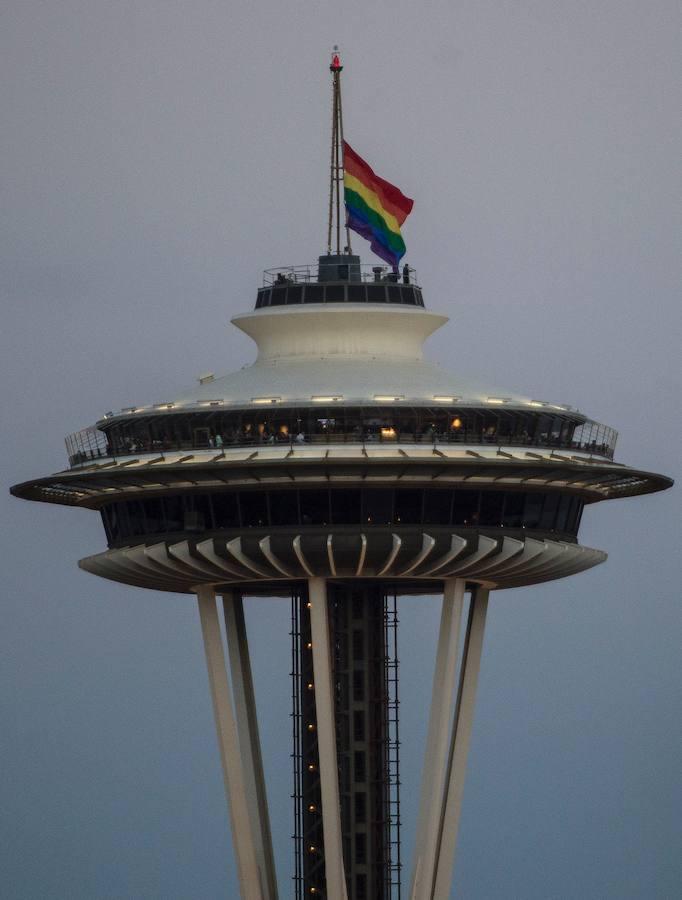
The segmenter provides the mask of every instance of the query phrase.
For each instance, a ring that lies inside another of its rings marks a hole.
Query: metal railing
[[[227,439],[217,435],[204,441],[187,441],[157,440],[140,438],[113,445],[108,442],[105,434],[94,429],[86,429],[66,438],[70,466],[76,466],[99,460],[150,454],[162,455],[171,452],[187,453],[213,451],[218,454],[239,447],[251,448],[288,447],[292,450],[303,446],[341,444],[359,445],[368,450],[384,444],[400,445],[411,444],[434,447],[460,445],[487,449],[519,447],[579,452],[613,459],[617,433],[603,426],[587,422],[577,430],[571,440],[554,439],[550,436],[533,439],[520,435],[473,434],[462,432],[416,434],[388,428],[361,434],[328,431],[320,434],[303,434],[238,435]],[[99,437],[95,438],[91,432],[95,432]]]
[[[418,285],[417,271],[407,265],[400,267],[398,274],[388,265],[375,265],[345,262],[341,257],[338,263],[324,264],[310,264],[291,266],[274,267],[263,271],[263,287],[301,283],[313,283],[335,281],[390,283],[406,283]]]

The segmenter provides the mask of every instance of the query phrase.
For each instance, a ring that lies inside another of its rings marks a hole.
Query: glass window
[[[270,500],[270,521],[273,526],[280,526],[295,525],[299,524],[298,493],[295,489],[286,491],[271,491],[269,496]]]
[[[391,524],[392,520],[392,509],[393,491],[384,489],[365,489],[363,497],[363,515],[362,519],[363,523],[375,525],[382,525]]]
[[[504,493],[495,491],[482,491],[479,515],[479,524],[483,526],[502,526],[503,517]]]
[[[244,492],[239,495],[239,500],[241,511],[241,521],[243,526],[250,527],[262,527],[267,525],[267,513],[266,496],[264,493],[252,492]]]
[[[448,490],[430,490],[426,489],[424,493],[424,524],[437,525],[450,525],[452,500],[452,491]]]
[[[287,291],[287,287],[278,287],[272,289],[271,300],[271,306],[283,305],[286,303]]]
[[[292,285],[288,287],[287,305],[296,304],[300,304],[302,301],[302,285]]]
[[[331,489],[331,504],[332,522],[336,525],[359,524],[361,520],[361,491],[356,489],[346,490]]]
[[[424,306],[421,289],[414,288],[415,305],[422,307]]]
[[[394,303],[398,304],[402,302],[401,291],[400,287],[396,285],[389,285],[387,289],[388,293],[388,300],[390,303]]]
[[[300,512],[302,525],[324,525],[329,524],[330,520],[329,507],[329,491],[325,489],[321,490],[304,490],[300,491]]]
[[[326,294],[325,298],[326,302],[345,302],[345,285],[341,284],[332,284],[326,286]]]
[[[130,532],[133,535],[143,535],[145,532],[145,521],[143,505],[140,501],[129,501],[127,505],[128,516]]]
[[[217,528],[239,527],[239,513],[237,500],[237,496],[233,493],[217,493],[212,496],[212,502],[215,526]]]
[[[367,298],[369,303],[386,302],[386,290],[384,285],[370,284],[367,287]]]
[[[366,792],[360,791],[355,793],[354,802],[355,822],[359,824],[364,824],[366,821]]]
[[[411,286],[404,286],[400,288],[402,303],[404,304],[415,305],[414,291]]]
[[[353,630],[352,635],[353,659],[355,661],[362,661],[364,658],[364,635],[362,630]]]
[[[554,530],[556,515],[560,499],[560,494],[552,492],[546,495],[542,513],[540,528],[548,530]]]
[[[366,295],[365,286],[362,284],[352,284],[347,286],[347,292],[348,302],[358,303],[362,303],[366,302]]]
[[[317,284],[308,284],[305,286],[304,299],[304,303],[319,303],[323,302],[324,292],[323,285]]]
[[[528,493],[526,496],[526,501],[524,513],[524,523],[526,528],[538,528],[540,524],[543,504],[545,495],[541,493]]]
[[[167,531],[181,531],[184,526],[184,512],[182,498],[179,496],[168,496],[163,498],[166,525],[165,526]]]
[[[509,492],[506,497],[503,524],[507,527],[520,527],[523,523],[523,515],[525,504],[525,494],[518,492]]]
[[[417,524],[422,522],[422,513],[423,491],[416,489],[397,489],[395,492],[395,505],[394,520],[396,524]]]
[[[165,530],[165,524],[162,503],[160,499],[149,499],[144,502],[145,506],[146,528],[148,534]]]
[[[452,520],[453,524],[469,526],[478,524],[479,492],[463,490],[454,492],[453,513]]]
[[[366,779],[366,755],[364,751],[354,751],[354,782],[364,782]]]
[[[355,710],[353,713],[353,736],[355,741],[365,741],[365,716],[363,710]]]
[[[356,873],[355,880],[355,900],[367,900],[367,878],[366,873]]]
[[[355,837],[355,864],[365,865],[367,860],[366,853],[366,834],[363,832],[356,832]]]
[[[260,307],[269,306],[271,293],[270,290],[260,290],[258,300]]]
[[[353,700],[357,702],[363,702],[365,694],[364,675],[362,670],[353,670]]]

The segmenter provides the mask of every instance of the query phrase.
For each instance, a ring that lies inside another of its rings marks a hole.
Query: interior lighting
[[[308,847],[310,853],[314,853],[318,850],[317,849],[315,845],[309,845],[309,849]]]
[[[312,682],[308,682],[307,685],[308,690],[314,690],[314,683]]]
[[[457,417],[452,420],[452,427],[453,429],[457,429],[461,428],[462,424],[462,420],[458,417]]]
[[[543,401],[539,401],[531,400],[530,402],[529,400],[529,405],[535,407],[543,407],[547,405],[547,403]]]
[[[381,427],[381,434],[382,438],[389,439],[396,437],[396,430],[392,427]]]
[[[255,397],[251,398],[251,402],[255,404],[273,404],[281,401],[281,397]]]
[[[307,769],[308,767],[308,771],[313,772],[316,770],[316,767],[313,763],[309,763]]]
[[[487,402],[491,404],[502,404],[506,402],[508,402],[508,398],[504,398],[488,397]]]
[[[375,395],[374,398],[375,401],[384,402],[392,402],[397,401],[404,400],[404,395]]]
[[[310,733],[311,732],[315,731],[315,727],[314,723],[310,723],[307,725],[307,729]]]
[[[175,404],[176,403],[161,403],[159,404],[154,404],[154,409],[170,409],[174,408]]]
[[[312,649],[312,642],[307,642],[306,647],[308,649]]]
[[[448,396],[434,395],[433,400],[437,402],[455,402],[461,399],[461,398],[453,396]]]
[[[314,812],[318,809],[317,808],[314,804],[310,804],[308,807],[308,811],[310,812]]]
[[[308,609],[312,608],[312,604],[311,601],[308,601],[306,605]]]
[[[312,396],[311,399],[313,402],[328,403],[342,401],[344,397],[341,395],[322,395],[318,396]]]

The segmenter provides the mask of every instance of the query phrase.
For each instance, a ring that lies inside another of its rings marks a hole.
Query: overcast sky
[[[5,0],[0,9],[0,244],[2,431],[2,549],[0,894],[9,898],[194,898],[235,897],[235,873],[196,607],[190,597],[147,592],[99,580],[76,569],[76,560],[105,548],[96,514],[15,500],[5,488],[65,466],[63,436],[122,406],[166,400],[207,370],[221,374],[253,360],[253,344],[229,325],[230,317],[252,307],[263,267],[310,262],[324,249],[330,120],[329,49],[342,45],[345,136],[380,172],[416,201],[403,233],[429,306],[452,319],[429,343],[429,356],[456,371],[554,402],[573,404],[619,430],[618,460],[676,477],[680,448],[681,8],[678,0],[461,0],[457,2],[222,2],[163,0]],[[672,898],[682,892],[681,819],[680,561],[678,489],[663,494],[600,505],[585,511],[580,542],[609,551],[607,563],[572,579],[492,596],[455,872],[457,898]],[[285,602],[258,601],[248,605],[277,860],[284,899],[291,870],[288,608]],[[403,602],[402,698],[404,859],[409,860],[438,612],[436,599]]]

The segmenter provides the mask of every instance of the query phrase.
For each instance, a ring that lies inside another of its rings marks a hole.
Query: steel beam
[[[466,584],[464,579],[448,578],[445,582],[432,691],[432,698],[424,759],[413,868],[410,892],[410,900],[430,900],[433,886],[436,853],[447,773],[450,726],[455,701],[456,673],[461,618]]]
[[[226,671],[223,645],[213,586],[201,585],[195,588],[198,602],[208,673],[226,794],[230,817],[233,842],[238,871],[242,900],[265,900],[260,880],[252,832],[248,826],[249,816],[244,770],[242,766],[236,720]]]
[[[441,822],[437,851],[432,900],[447,900],[451,895],[451,885],[458,828],[461,809],[468,752],[473,723],[473,718],[489,593],[488,589],[478,586],[472,592],[468,618],[467,630],[460,669],[458,697],[452,732],[448,770],[447,789]]]
[[[277,900],[277,886],[264,775],[248,644],[241,595],[226,591],[223,595],[223,605],[229,658],[230,674],[236,714],[237,729],[245,780],[246,796],[249,812],[249,818],[263,893],[264,900]]]
[[[308,580],[315,697],[324,840],[324,850],[326,881],[326,897],[330,900],[347,900],[347,895],[344,869],[340,811],[338,767],[337,760],[330,630],[326,583],[325,578],[313,577]]]

